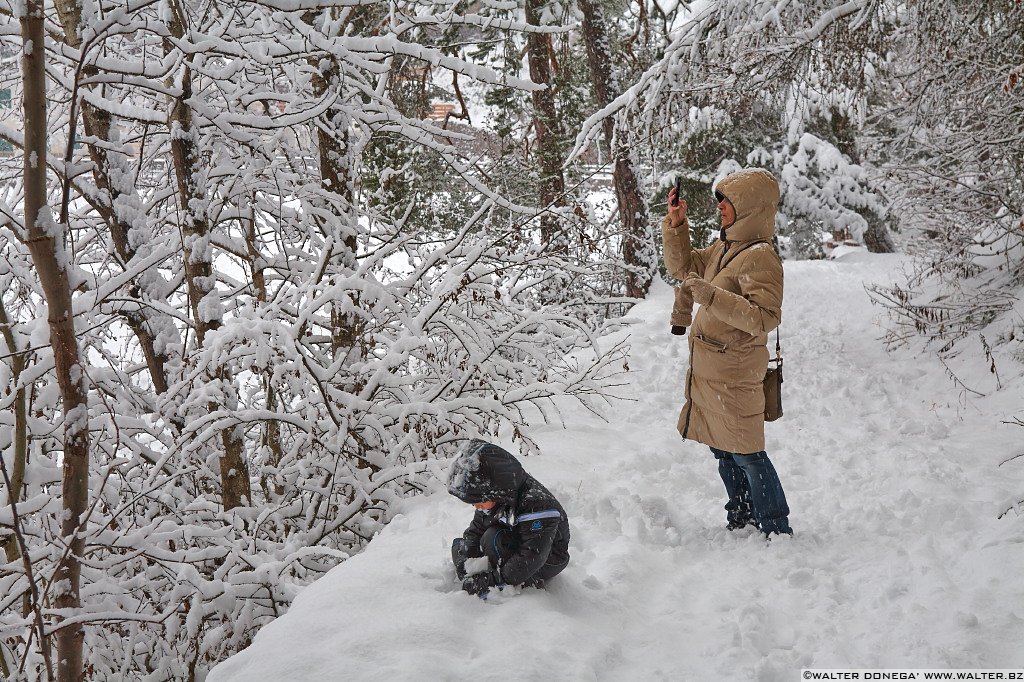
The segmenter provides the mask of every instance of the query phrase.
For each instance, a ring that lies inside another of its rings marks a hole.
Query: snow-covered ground
[[[935,357],[886,352],[878,340],[881,309],[870,305],[863,283],[890,280],[899,269],[900,257],[851,253],[834,262],[787,262],[783,336],[785,418],[767,426],[768,448],[786,489],[796,536],[766,543],[752,531],[725,531],[724,494],[714,460],[705,447],[680,440],[674,428],[687,364],[686,340],[669,335],[670,289],[662,283],[632,314],[629,402],[616,403],[603,422],[579,407],[564,409],[566,428],[540,425],[531,430],[543,453],[523,460],[525,467],[559,497],[570,516],[572,562],[545,590],[506,591],[486,601],[461,593],[450,565],[449,546],[471,517],[471,509],[443,492],[413,499],[367,549],[301,592],[290,612],[262,630],[251,647],[213,670],[209,682],[291,680],[796,680],[799,668],[1024,668],[1024,519],[1018,510],[996,519],[1024,495],[1024,457],[999,465],[1022,451],[1023,429],[1000,423],[1024,411],[1020,365],[999,368],[1004,390],[996,394],[986,365],[959,366],[960,379],[988,397],[961,394]]]

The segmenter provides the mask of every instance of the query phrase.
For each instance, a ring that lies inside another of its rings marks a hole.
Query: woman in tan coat
[[[783,265],[772,244],[779,193],[778,183],[769,171],[754,168],[737,171],[722,179],[714,189],[723,226],[718,240],[705,249],[691,249],[686,201],[670,190],[668,214],[662,224],[665,260],[669,274],[684,282],[677,290],[672,315],[673,332],[689,325],[690,366],[686,384],[686,401],[679,417],[678,429],[683,438],[707,444],[715,455],[729,498],[726,508],[729,530],[755,524],[764,534],[793,533],[788,521],[789,510],[778,475],[764,449],[764,398],[762,384],[768,365],[767,335],[780,324],[783,293]],[[700,305],[695,318],[690,319],[694,301]]]

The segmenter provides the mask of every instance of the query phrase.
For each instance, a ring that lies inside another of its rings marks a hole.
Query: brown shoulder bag
[[[783,411],[781,393],[781,385],[783,381],[783,359],[781,355],[781,347],[778,329],[776,329],[776,356],[773,360],[769,360],[769,366],[762,383],[765,401],[764,422],[772,422],[783,416]],[[770,365],[775,362],[774,368]]]

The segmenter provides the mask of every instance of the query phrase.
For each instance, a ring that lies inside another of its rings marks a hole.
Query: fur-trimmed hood
[[[713,190],[724,196],[732,205],[735,211],[736,218],[732,225],[725,227],[725,239],[730,242],[744,242],[754,240],[771,240],[775,231],[775,219],[780,196],[779,185],[772,173],[759,167],[740,170],[730,174],[717,183]]]

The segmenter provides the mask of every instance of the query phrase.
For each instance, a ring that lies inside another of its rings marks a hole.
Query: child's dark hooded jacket
[[[542,485],[525,471],[515,457],[500,447],[480,440],[472,440],[462,448],[451,468],[448,484],[448,493],[470,504],[492,500],[498,504],[490,513],[476,511],[472,522],[463,535],[468,548],[480,547],[480,539],[489,526],[506,521],[513,529],[518,542],[514,554],[499,567],[500,577],[505,584],[521,584],[546,565],[565,565],[568,561],[569,526],[566,515],[556,498]]]

